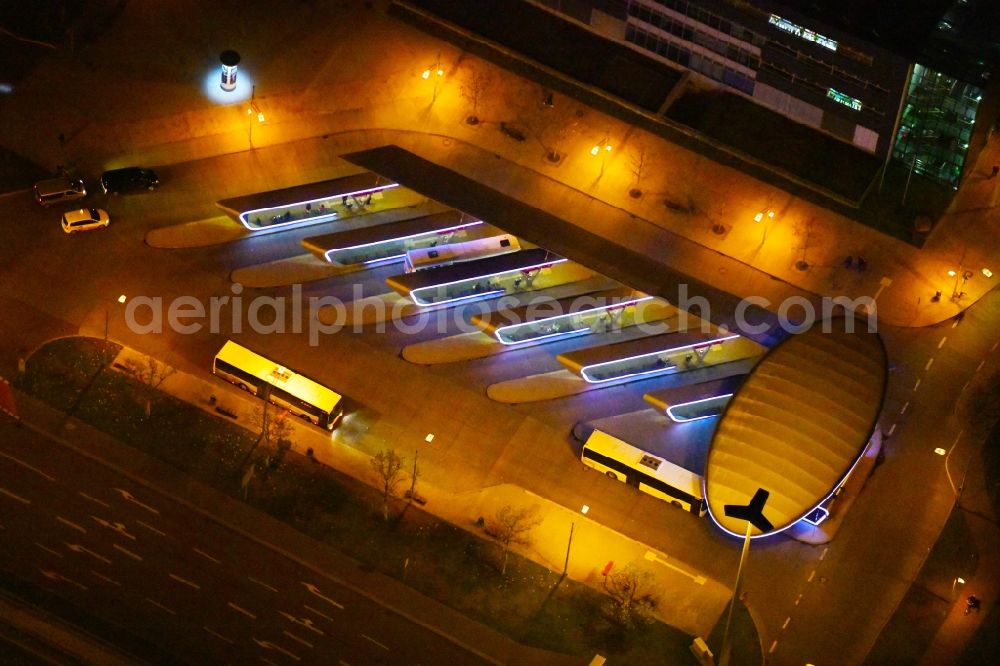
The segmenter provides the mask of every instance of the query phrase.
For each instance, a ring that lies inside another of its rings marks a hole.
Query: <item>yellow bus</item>
[[[341,395],[314,381],[274,362],[230,340],[218,351],[213,363],[213,373],[243,389],[322,427],[332,430],[343,414]]]
[[[583,446],[581,458],[585,465],[603,472],[610,478],[620,481],[699,516],[704,515],[706,509],[702,489],[702,477],[680,466],[646,452],[596,429],[589,436]]]

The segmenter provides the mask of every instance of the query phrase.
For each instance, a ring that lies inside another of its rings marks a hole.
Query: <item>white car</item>
[[[72,233],[92,230],[109,226],[110,221],[108,213],[105,210],[96,208],[84,208],[64,213],[61,220],[63,230],[67,233]]]

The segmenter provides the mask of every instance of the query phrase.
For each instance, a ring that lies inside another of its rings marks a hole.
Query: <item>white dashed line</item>
[[[233,644],[234,641],[218,633],[206,626],[203,627],[206,632],[212,635],[229,644]]]
[[[939,349],[941,349],[944,345],[947,339],[947,336],[944,336],[940,341],[937,347]]]
[[[295,641],[309,648],[314,648],[313,644],[312,644],[305,640],[291,633],[286,630],[283,630],[283,634]]]
[[[35,541],[35,545],[49,553],[56,556],[60,558],[64,558],[63,554]]]
[[[172,573],[168,574],[170,578],[180,583],[188,586],[196,590],[200,590],[200,586],[193,582],[176,575]]]
[[[933,364],[935,359],[932,356],[927,362],[925,366],[925,371],[929,370],[930,368]]]
[[[90,573],[96,577],[116,586],[121,587],[121,583],[118,582],[94,570],[90,570]]]
[[[985,364],[985,360],[984,360],[980,362],[980,363],[977,367],[975,372],[977,372],[977,373],[982,369]]]
[[[907,401],[903,406],[900,411],[900,415],[901,415],[905,414],[911,402]]]
[[[887,436],[891,437],[895,431],[897,426],[894,422],[887,433]]]
[[[786,629],[789,624],[791,619],[789,615],[784,622],[782,626],[782,630]]]
[[[915,391],[919,388],[920,385],[922,380],[918,378],[912,390]]]
[[[200,555],[205,558],[217,564],[221,564],[221,561],[210,555],[196,548],[193,548],[193,552]]]
[[[819,558],[820,561],[823,561],[828,551],[828,547],[827,547],[825,548],[824,548]]]
[[[256,615],[245,609],[232,602],[228,602],[228,606],[234,610],[238,612],[243,614],[252,619],[256,619]]]
[[[807,580],[807,582],[811,582],[814,579],[816,572],[815,568],[810,574]]]
[[[123,547],[118,544],[113,544],[113,548],[134,559],[137,561],[142,561],[143,559],[141,556]]]
[[[79,495],[84,498],[101,506],[106,508],[110,508],[109,504],[103,501],[93,497],[83,492],[78,492]]]
[[[248,580],[264,588],[276,593],[279,591],[275,588],[274,587],[254,578],[248,575]]]
[[[9,459],[22,466],[34,472],[50,481],[55,481],[55,478],[28,463],[6,453],[0,452],[0,456]]]
[[[773,653],[776,648],[778,641],[774,640],[771,645],[768,651],[769,654]]]
[[[64,524],[73,529],[85,534],[87,533],[86,529],[79,525],[60,516],[56,516],[56,520]]]
[[[803,598],[804,595],[800,593],[797,597],[794,603],[795,606],[798,606]]]
[[[140,520],[137,520],[136,523],[141,526],[148,530],[161,536],[168,536],[163,532]]]
[[[144,599],[151,604],[160,608],[172,615],[176,615],[176,612],[169,608],[150,598]]]
[[[362,633],[359,635],[375,645],[389,652],[389,647]]]
[[[0,488],[0,494],[11,498],[26,505],[30,505],[31,501],[7,490],[3,488]]]
[[[324,614],[308,605],[304,605],[304,608],[314,614],[331,622],[336,622],[333,618],[329,616]]]

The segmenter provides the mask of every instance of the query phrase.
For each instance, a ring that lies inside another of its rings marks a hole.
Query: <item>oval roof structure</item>
[[[705,494],[711,517],[725,532],[744,537],[748,522],[742,517],[762,515],[751,529],[751,538],[777,533],[806,516],[841,485],[863,453],[876,427],[887,384],[887,354],[880,335],[868,332],[867,320],[837,318],[818,323],[801,334],[794,335],[773,348],[756,366],[728,404],[715,432],[709,450],[705,475]]]

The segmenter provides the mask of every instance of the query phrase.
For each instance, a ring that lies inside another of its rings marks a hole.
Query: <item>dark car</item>
[[[158,184],[158,178],[153,170],[136,167],[129,167],[103,172],[101,179],[101,184],[105,193],[116,193],[143,190],[153,190]]]

